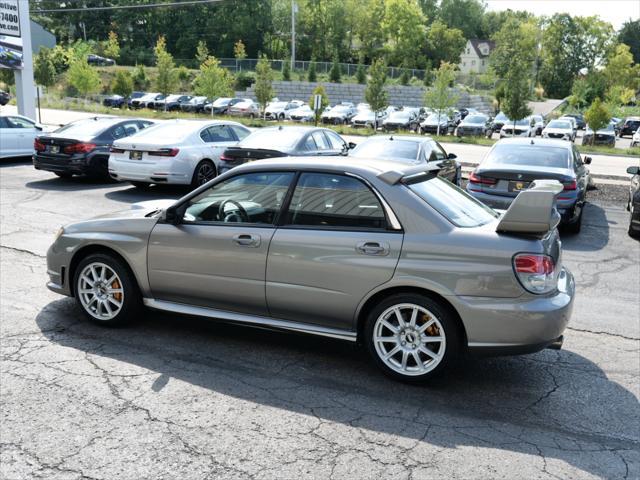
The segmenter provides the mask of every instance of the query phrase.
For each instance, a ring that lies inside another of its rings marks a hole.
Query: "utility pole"
[[[295,51],[295,15],[298,11],[298,7],[294,0],[291,0],[291,71],[294,71],[295,67],[295,56],[296,58]]]

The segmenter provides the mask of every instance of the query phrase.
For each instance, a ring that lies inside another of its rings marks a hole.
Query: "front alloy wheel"
[[[366,326],[367,348],[375,363],[390,376],[403,381],[415,383],[421,382],[443,371],[457,355],[459,350],[459,336],[457,326],[449,311],[437,301],[425,296],[413,294],[395,295],[380,303],[370,314]]]

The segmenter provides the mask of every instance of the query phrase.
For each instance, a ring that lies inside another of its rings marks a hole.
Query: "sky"
[[[549,16],[555,13],[568,13],[574,16],[587,16],[598,15],[602,19],[611,23],[617,31],[628,19],[636,20],[640,18],[640,0],[486,0],[489,11],[512,10],[525,10],[536,14]]]

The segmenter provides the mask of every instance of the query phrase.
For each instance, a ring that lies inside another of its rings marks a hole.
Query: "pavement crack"
[[[44,255],[38,254],[32,251],[25,249],[18,248],[5,245],[0,245],[0,248],[2,248],[10,250],[21,253],[26,253],[26,254],[39,258],[44,259],[47,257]]]
[[[640,338],[636,337],[632,337],[620,334],[612,333],[608,332],[591,330],[587,329],[583,329],[572,327],[567,327],[567,330],[577,331],[579,332],[592,334],[597,335],[602,335],[615,337],[633,341],[638,341]]]

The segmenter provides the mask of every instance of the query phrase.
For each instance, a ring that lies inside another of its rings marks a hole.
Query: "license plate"
[[[50,153],[56,154],[59,153],[60,149],[61,148],[57,145],[54,145],[50,146]]]
[[[130,151],[130,159],[133,160],[141,160],[142,158],[142,152],[140,151]]]
[[[527,189],[529,185],[529,182],[523,181],[510,181],[509,184],[509,191],[512,192],[518,192]]]

